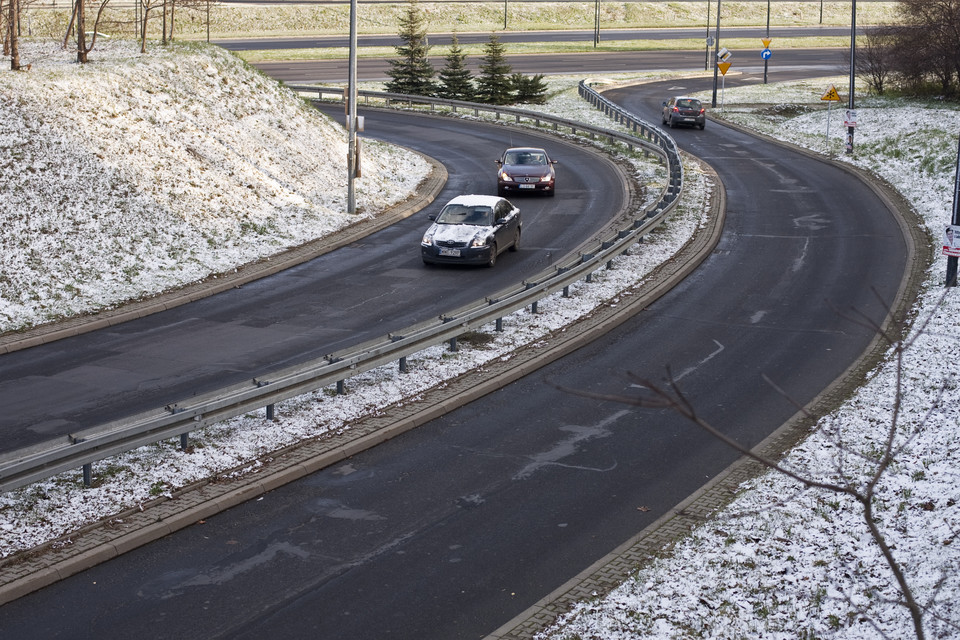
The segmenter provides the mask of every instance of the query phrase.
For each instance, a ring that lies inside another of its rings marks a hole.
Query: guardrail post
[[[399,360],[399,369],[400,373],[407,373],[407,363],[406,356],[402,356]]]
[[[457,352],[458,351],[457,336],[450,338],[449,343],[449,351],[453,352]]]
[[[538,301],[534,301],[531,305],[531,313],[533,314],[537,314],[538,312]]]
[[[502,332],[503,330],[503,318],[501,317],[496,319],[495,324],[495,331],[498,332]]]
[[[83,483],[85,487],[91,487],[92,483],[92,463],[87,463],[82,466]]]
[[[337,395],[344,395],[345,393],[345,381],[343,380],[338,380],[337,382],[336,391]]]
[[[562,297],[567,298],[571,297],[570,296],[570,289],[569,285],[565,285],[563,289]]]
[[[186,451],[189,447],[189,432],[180,435],[180,450]]]
[[[275,404],[268,404],[266,407],[266,420],[271,421],[275,419]]]

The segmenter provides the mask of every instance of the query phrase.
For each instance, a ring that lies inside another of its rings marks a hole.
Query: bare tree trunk
[[[88,63],[88,50],[86,46],[85,11],[84,0],[76,0],[76,16],[77,44],[77,62],[83,64]]]
[[[19,0],[8,0],[8,17],[7,21],[8,33],[9,53],[11,57],[11,70],[17,71],[21,69],[19,54],[19,47],[18,42],[19,36],[18,32],[19,22]]]

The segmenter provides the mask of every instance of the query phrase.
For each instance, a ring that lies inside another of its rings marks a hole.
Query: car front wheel
[[[495,266],[497,259],[498,249],[496,243],[490,244],[490,255],[486,265],[489,269]]]

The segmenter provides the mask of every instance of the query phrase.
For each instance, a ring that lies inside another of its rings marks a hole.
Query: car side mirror
[[[558,164],[559,162],[560,161],[553,159],[555,160],[551,160],[551,163],[554,164]]]
[[[502,166],[503,163],[502,160],[498,160],[500,159],[496,160],[495,159],[495,163],[499,166]]]
[[[437,214],[433,213],[432,213],[428,215],[428,219],[431,221],[435,221],[437,218]]]
[[[663,101],[662,104],[663,107],[666,107],[667,106],[667,102],[665,101]]]
[[[505,224],[506,224],[506,218],[497,218],[495,222],[495,226],[501,226]]]

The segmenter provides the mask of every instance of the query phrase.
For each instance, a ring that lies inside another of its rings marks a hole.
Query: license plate
[[[440,248],[439,253],[440,256],[449,257],[460,257],[461,253],[460,249],[456,248]]]
[[[520,184],[519,187],[521,189],[534,189],[536,185],[530,184]]]

